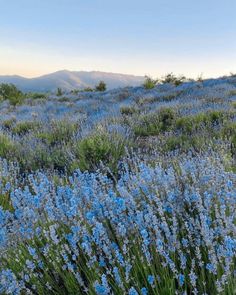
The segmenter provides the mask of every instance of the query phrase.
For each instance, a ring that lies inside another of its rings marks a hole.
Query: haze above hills
[[[131,75],[111,73],[96,71],[87,72],[85,71],[73,71],[64,70],[33,78],[26,78],[21,76],[15,75],[6,76],[0,75],[0,83],[12,83],[16,85],[19,89],[26,92],[33,91],[38,91],[42,92],[55,91],[59,87],[66,91],[69,91],[75,89],[82,89],[88,87],[93,87],[98,84],[101,80],[105,82],[108,89],[129,86],[138,86],[144,81],[144,77]]]

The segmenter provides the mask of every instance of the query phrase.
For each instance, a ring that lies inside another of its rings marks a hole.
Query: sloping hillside
[[[0,76],[0,83],[12,83],[14,84],[23,91],[41,91],[45,92],[50,91],[55,91],[59,87],[67,91],[78,88],[93,87],[100,81],[103,80],[107,85],[108,89],[130,86],[136,86],[140,85],[143,81],[145,77],[129,75],[122,74],[108,73],[96,71],[91,72],[79,71],[80,72],[63,70],[57,72],[42,76],[34,78],[26,78],[19,76]]]

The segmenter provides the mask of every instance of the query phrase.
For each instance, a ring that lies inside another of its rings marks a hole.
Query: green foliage
[[[133,106],[124,106],[120,108],[120,111],[122,115],[128,115],[126,116],[132,115],[138,112],[138,110]]]
[[[178,86],[185,82],[187,80],[185,76],[180,76],[178,77],[173,74],[174,73],[171,73],[167,74],[161,82],[164,84],[164,83],[168,83],[173,84],[176,86]]]
[[[12,133],[14,134],[23,135],[31,131],[38,130],[40,126],[41,125],[37,122],[23,121],[25,122],[20,122],[15,125],[12,129]]]
[[[229,97],[234,96],[236,96],[236,90],[230,90],[229,93]]]
[[[104,81],[100,81],[99,83],[95,88],[96,91],[106,91],[106,87],[107,89],[105,82]]]
[[[153,79],[153,78],[149,76],[145,76],[145,80],[143,86],[145,89],[151,89],[153,88],[158,84],[159,80],[157,79]]]
[[[0,96],[2,99],[3,100],[9,100],[10,104],[15,106],[16,105],[21,104],[24,100],[25,97],[22,92],[18,89],[17,88],[14,84],[9,84],[3,83],[1,84],[0,85]]]
[[[185,134],[181,134],[183,135],[175,136],[177,135],[171,136],[166,140],[166,141],[164,145],[164,150],[165,152],[172,151],[178,149],[183,150],[181,151],[187,152],[192,149],[193,150],[195,150],[200,151],[206,142],[205,138],[204,138],[200,136],[189,136]]]
[[[46,132],[41,132],[36,136],[48,145],[52,146],[57,144],[61,144],[70,141],[71,139],[74,135],[78,127],[76,123],[72,123],[64,120],[60,121],[53,121],[51,124],[50,128],[51,129]]]
[[[176,130],[180,130],[184,133],[189,134],[199,131],[204,128],[211,128],[218,124],[223,123],[224,119],[228,116],[225,112],[221,111],[209,111],[211,112],[204,113],[200,113],[196,115],[181,117],[176,120]]]
[[[47,97],[48,96],[44,93],[35,93],[37,92],[28,94],[28,97],[34,99],[46,99]]]
[[[16,119],[15,118],[11,118],[11,119],[6,120],[2,122],[2,125],[4,129],[9,130],[10,130],[15,123],[16,123]]]
[[[96,90],[90,87],[86,87],[83,89],[75,89],[71,91],[71,94],[77,95],[82,92],[93,92]]]
[[[0,133],[0,157],[8,159],[12,157],[12,159],[13,159],[17,150],[17,148],[13,142],[12,142],[10,138],[5,135]]]
[[[83,92],[93,92],[94,90],[93,88],[90,87],[87,87],[83,89]],[[105,85],[105,89],[100,91],[105,91],[106,90],[106,85]],[[104,88],[104,85],[103,85],[103,88]],[[101,82],[100,82],[101,83]],[[105,84],[105,83],[104,84]]]
[[[233,157],[236,157],[236,122],[231,122],[227,124],[226,124],[222,130],[222,137],[230,142],[230,147],[231,153]]]
[[[62,96],[63,94],[63,92],[61,88],[57,88],[56,96],[57,95],[58,96]]]
[[[71,100],[71,98],[70,97],[62,96],[59,98],[58,97],[58,102],[63,102],[61,103],[66,102],[70,102]]]
[[[161,108],[159,111],[159,120],[161,128],[161,131],[169,131],[173,125],[174,125],[176,120],[176,116],[177,116],[174,110],[170,108]]]
[[[146,115],[144,115],[140,118],[138,123],[134,125],[134,131],[135,135],[140,136],[153,136],[157,135],[161,132],[169,131],[174,123],[176,119],[176,115],[174,110],[169,108],[162,108],[156,113],[150,113]]]
[[[94,171],[99,168],[101,162],[106,165],[110,168],[112,172],[117,172],[117,166],[118,162],[124,154],[125,150],[125,140],[121,135],[117,134],[108,134],[104,132],[93,134],[83,139],[76,145],[75,150],[76,157],[78,158],[78,167],[83,171]]]

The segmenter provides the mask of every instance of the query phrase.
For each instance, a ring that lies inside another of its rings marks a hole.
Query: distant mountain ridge
[[[98,84],[101,80],[105,82],[108,89],[130,86],[138,86],[144,81],[144,77],[140,76],[121,74],[111,73],[96,71],[87,72],[85,71],[74,71],[62,70],[49,74],[34,78],[27,78],[16,75],[6,76],[0,76],[0,83],[12,83],[16,85],[19,89],[26,92],[33,91],[44,92],[51,91],[55,91],[59,87],[66,91],[69,91],[75,89],[81,89],[87,87],[93,87]]]

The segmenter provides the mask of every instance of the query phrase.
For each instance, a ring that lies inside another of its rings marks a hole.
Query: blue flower
[[[185,280],[185,276],[183,274],[179,274],[178,278],[180,286],[182,287],[184,284]]]
[[[154,285],[155,279],[154,275],[148,275],[147,279],[149,284],[152,285]]]
[[[129,295],[138,295],[138,293],[134,287],[131,287],[128,292]]]
[[[148,295],[148,291],[147,288],[143,287],[141,290],[141,295]]]

